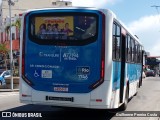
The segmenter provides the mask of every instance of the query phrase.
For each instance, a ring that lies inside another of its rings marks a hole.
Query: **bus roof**
[[[104,11],[111,15],[112,15],[113,19],[121,25],[129,34],[131,36],[139,43],[142,45],[142,44],[139,40],[139,38],[130,31],[122,21],[119,20],[121,19],[118,19],[114,12],[110,11],[112,10],[102,8],[90,7],[82,7],[76,6],[78,7],[74,6],[72,7],[56,7],[52,8],[54,7],[50,8],[44,8],[30,9],[24,12],[24,14],[25,14],[29,12],[40,10],[46,10],[61,9],[79,9],[94,10],[98,10],[104,12]]]
[[[80,7],[76,6],[78,7],[56,7],[52,8],[54,7],[50,8],[52,7],[44,8],[30,9],[29,8],[26,12],[25,10],[25,13],[28,12],[39,10],[47,10],[60,9],[82,9],[95,10],[101,10],[99,11],[103,10],[101,11],[105,10],[111,13],[112,14],[114,14],[111,10],[107,9],[100,8],[92,7]]]

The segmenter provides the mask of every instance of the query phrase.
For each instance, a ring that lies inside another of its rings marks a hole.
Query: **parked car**
[[[151,76],[153,76],[154,78],[155,74],[154,70],[147,70],[146,73],[146,77]]]
[[[10,70],[6,70],[8,71],[0,71],[0,85],[5,85],[6,83],[5,78],[7,78],[11,76],[10,74]]]

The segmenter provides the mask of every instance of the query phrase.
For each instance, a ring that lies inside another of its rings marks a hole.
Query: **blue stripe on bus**
[[[112,90],[116,90],[120,88],[120,83],[121,69],[121,62],[117,62],[113,61],[112,69],[113,67],[112,72],[112,80],[113,78],[112,82],[113,86],[112,85]]]
[[[139,80],[140,76],[141,78],[142,65],[140,64],[126,63],[126,76],[129,80],[129,82],[134,82],[135,80]]]
[[[142,67],[142,65],[140,64],[126,63],[125,68],[125,78],[123,79],[127,80],[125,79],[129,80],[129,84],[135,81],[140,79],[141,75]],[[121,71],[121,62],[117,62],[113,61],[112,68],[113,68],[112,73],[112,81],[113,87],[112,85],[112,90],[115,90],[120,89],[120,85]],[[124,84],[125,87],[126,83],[126,81]]]

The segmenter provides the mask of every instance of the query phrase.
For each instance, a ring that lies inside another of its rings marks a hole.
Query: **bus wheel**
[[[129,92],[128,93],[128,88],[127,86],[126,90],[124,103],[123,103],[121,107],[120,105],[120,110],[122,111],[126,110],[128,102]]]
[[[139,82],[139,89],[142,85],[142,79],[140,79]]]

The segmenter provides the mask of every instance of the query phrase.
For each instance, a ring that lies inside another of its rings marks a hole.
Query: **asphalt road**
[[[160,118],[156,117],[117,117],[117,115],[114,110],[110,111],[93,110],[83,109],[69,109],[54,107],[39,105],[33,105],[23,104],[19,102],[19,96],[18,92],[0,92],[0,111],[21,112],[31,111],[34,112],[38,112],[42,113],[42,117],[48,117],[50,116],[52,120],[92,120],[90,119],[95,120],[159,120]],[[131,99],[128,104],[126,111],[134,111],[130,113],[132,113],[135,111],[160,111],[160,77],[148,77],[143,80],[143,86],[139,89],[138,94]],[[11,119],[11,118],[7,118],[3,118],[3,120],[8,119],[6,120]],[[12,118],[13,119],[16,120],[15,118]],[[32,118],[30,119],[34,119],[36,118]],[[21,119],[23,118],[18,118]]]

